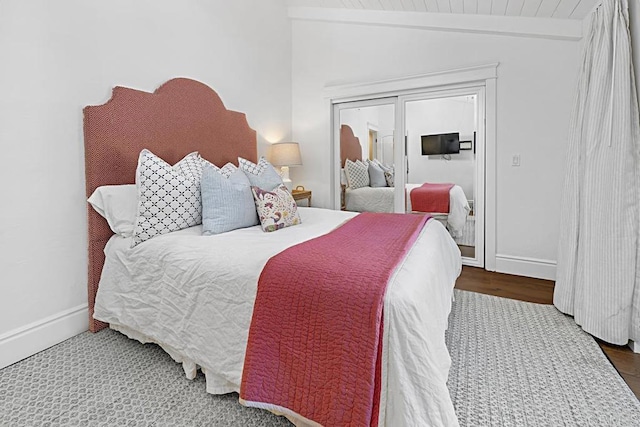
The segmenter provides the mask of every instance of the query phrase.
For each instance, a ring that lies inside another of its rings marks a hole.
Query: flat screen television
[[[422,155],[433,155],[452,154],[459,153],[460,149],[459,140],[459,133],[449,133],[445,134],[423,135],[421,137]]]

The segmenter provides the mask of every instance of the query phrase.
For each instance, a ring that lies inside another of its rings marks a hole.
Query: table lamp
[[[289,176],[289,167],[302,165],[300,150],[298,142],[281,142],[279,143],[275,143],[271,145],[270,153],[270,157],[272,165],[281,167],[281,171],[280,173],[283,181],[288,190],[291,192],[292,188],[292,182]]]

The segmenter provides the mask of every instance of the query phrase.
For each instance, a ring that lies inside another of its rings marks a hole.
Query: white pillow
[[[135,225],[138,205],[138,194],[136,185],[132,184],[126,184],[124,185],[110,185],[98,187],[89,198],[88,201],[94,209],[97,212],[106,219],[111,229],[114,233],[124,237],[132,237]]]
[[[202,212],[200,185],[202,173],[202,160],[197,152],[190,153],[172,167],[163,160],[144,148],[140,153],[136,175],[136,181],[138,189],[138,209],[134,231],[132,247],[140,243],[157,236],[193,226],[201,223]]]
[[[345,169],[348,183],[348,185],[351,189],[355,189],[363,187],[369,186],[370,182],[368,170],[368,166],[364,163],[359,160],[354,162],[347,158],[345,165]]]

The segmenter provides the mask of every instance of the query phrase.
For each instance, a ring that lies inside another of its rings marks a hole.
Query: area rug
[[[640,404],[591,337],[551,306],[525,303],[456,290],[447,341],[452,358],[449,387],[461,426],[640,426]],[[202,374],[192,381],[186,379],[182,368],[157,346],[141,344],[111,330],[104,330],[96,334],[84,333],[0,371],[0,426],[267,426],[290,425],[288,421],[264,411],[240,406],[237,394],[214,396],[206,393]]]
[[[466,426],[640,426],[640,403],[609,361],[593,338],[576,325],[572,318],[561,313],[553,306],[523,302],[463,291],[455,291],[455,301],[446,338],[452,361],[448,384],[460,424]]]

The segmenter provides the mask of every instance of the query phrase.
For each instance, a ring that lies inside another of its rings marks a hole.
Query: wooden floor
[[[489,272],[482,269],[465,266],[456,284],[457,289],[471,291],[524,301],[545,304],[552,304],[553,296],[554,282],[550,281]],[[640,354],[635,354],[626,346],[615,346],[596,340],[606,355],[638,398],[640,399]]]

